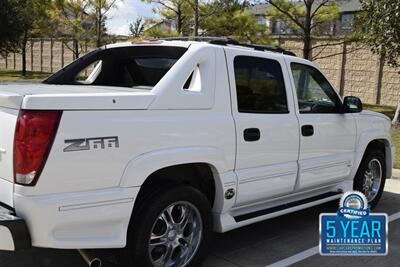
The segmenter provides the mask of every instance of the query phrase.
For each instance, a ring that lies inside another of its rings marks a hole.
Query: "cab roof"
[[[153,45],[158,46],[175,46],[188,48],[191,44],[197,44],[201,43],[214,45],[234,47],[240,49],[252,49],[258,51],[271,52],[280,53],[286,55],[293,56],[297,56],[292,52],[284,49],[278,46],[263,45],[253,44],[241,43],[233,39],[228,38],[214,37],[181,37],[177,38],[171,38],[157,39],[147,40],[136,42],[127,42],[114,44],[110,45],[106,45],[105,48],[113,48],[131,46]]]

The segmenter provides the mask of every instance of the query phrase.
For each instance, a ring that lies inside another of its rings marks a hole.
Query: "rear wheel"
[[[354,181],[354,189],[360,191],[366,196],[368,201],[372,208],[376,206],[380,199],[384,188],[386,176],[386,172],[385,157],[382,151],[378,150],[371,150],[367,151],[361,163],[358,171]]]
[[[212,218],[210,205],[206,197],[198,190],[189,186],[179,186],[174,188],[161,190],[152,194],[145,200],[144,200],[136,211],[128,232],[128,243],[124,253],[124,265],[131,267],[135,266],[175,267],[200,266],[206,254],[206,248],[212,233]]]

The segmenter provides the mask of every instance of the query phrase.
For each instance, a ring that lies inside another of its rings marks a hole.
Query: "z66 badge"
[[[360,191],[346,192],[341,198],[339,208],[337,213],[328,213],[320,214],[320,255],[387,255],[388,251],[388,223],[387,214],[381,213],[370,213],[370,208],[367,199]]]
[[[100,137],[86,138],[74,139],[64,140],[65,144],[69,144],[63,149],[64,152],[81,151],[95,149],[115,148],[119,148],[119,143],[118,136],[111,136],[109,137]]]

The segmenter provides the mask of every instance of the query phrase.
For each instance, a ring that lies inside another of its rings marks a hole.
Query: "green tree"
[[[229,36],[241,41],[255,43],[267,43],[269,39],[267,39],[269,32],[266,26],[258,24],[255,16],[246,12],[247,3],[239,0],[218,0],[203,6],[201,12],[203,15],[200,25],[204,35],[213,36]]]
[[[271,21],[277,20],[285,22],[293,29],[295,34],[301,37],[303,41],[303,58],[312,60],[312,53],[313,47],[312,43],[314,36],[314,32],[318,31],[318,28],[329,22],[338,18],[340,14],[340,8],[337,3],[340,1],[330,0],[305,0],[301,1],[281,0],[266,0],[274,7],[267,11],[267,16]]]
[[[21,25],[23,28],[23,32],[20,38],[19,43],[19,47],[21,51],[22,55],[22,75],[26,77],[26,54],[27,44],[29,39],[35,37],[40,37],[47,34],[51,29],[52,25],[48,15],[48,11],[51,5],[51,0],[20,0],[19,3],[21,10]]]
[[[373,51],[378,54],[384,53],[388,64],[395,67],[400,67],[399,61],[400,53],[400,2],[392,0],[362,0],[362,9],[363,11],[360,18],[365,31],[364,32],[363,40],[369,45],[370,45]]]
[[[192,15],[193,33],[194,36],[199,36],[200,25],[202,17],[203,17],[204,13],[201,12],[202,7],[207,5],[199,0],[187,0],[188,5],[190,6]],[[208,2],[211,3],[211,2],[212,1]]]
[[[49,12],[51,18],[56,24],[55,31],[54,31],[57,36],[72,38],[72,47],[68,41],[64,43],[68,49],[72,51],[75,59],[76,59],[80,56],[84,49],[84,45],[93,35],[93,23],[88,13],[89,4],[89,0],[54,0],[52,8]]]
[[[129,27],[130,35],[135,38],[138,37],[142,36],[144,32],[145,23],[143,18],[142,17],[138,17],[133,23],[130,23]]]
[[[232,34],[239,41],[254,43],[261,44],[266,44],[270,43],[269,37],[269,33],[270,33],[268,28],[258,23],[256,18],[254,15],[250,14],[246,11],[236,11],[233,15],[231,24],[235,25]],[[229,21],[226,22],[229,23]]]
[[[108,14],[110,10],[117,7],[117,3],[122,0],[89,0],[89,9],[91,10],[91,14],[94,22],[95,41],[96,47],[100,47],[106,43],[107,30],[106,26],[106,22],[108,18]]]
[[[159,28],[160,27],[155,26],[145,31],[144,36],[144,37],[149,38],[166,38],[175,37],[179,37],[179,35],[177,32],[173,31],[166,31]]]
[[[20,38],[24,33],[24,29],[22,23],[22,10],[20,6],[19,0],[1,0],[0,3],[0,54],[4,55],[8,52],[15,51],[18,49],[18,45]]]
[[[141,0],[150,4],[156,4],[153,8],[153,12],[160,15],[162,20],[166,20],[173,21],[176,26],[176,30],[179,35],[191,35],[192,20],[194,16],[192,7],[189,0]]]
[[[199,0],[193,0],[192,9],[193,7],[194,17],[194,36],[198,36],[199,35],[199,31],[200,15],[200,5]]]

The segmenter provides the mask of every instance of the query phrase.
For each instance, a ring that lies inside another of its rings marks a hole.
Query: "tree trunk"
[[[311,60],[311,46],[312,42],[311,37],[309,34],[305,34],[304,39],[303,54],[303,58],[309,60]]]
[[[182,35],[182,27],[183,21],[182,16],[182,12],[180,4],[177,9],[177,31],[179,35]]]
[[[22,76],[25,77],[26,77],[27,73],[26,66],[26,49],[28,40],[27,36],[28,36],[27,30],[25,30],[22,42],[22,52],[21,50],[22,56]]]
[[[392,125],[397,125],[399,121],[398,118],[399,118],[400,106],[400,101],[399,99],[397,106],[394,117],[392,121]]]
[[[194,7],[195,11],[194,9],[195,16],[194,21],[195,19],[194,24],[194,36],[198,36],[199,34],[199,0],[195,0]]]
[[[312,2],[310,3],[306,2],[306,11],[304,35],[303,57],[305,59],[311,60],[312,54],[312,46],[311,27],[311,16]]]
[[[383,46],[382,48],[379,55],[378,68],[378,74],[376,80],[376,101],[375,103],[379,105],[381,104],[382,87],[383,71],[385,63],[386,54],[386,50]]]
[[[182,22],[181,15],[178,15],[177,28],[177,33],[180,35],[182,35]]]
[[[96,29],[97,27],[96,38],[96,45],[98,49],[101,45],[102,44],[101,39],[102,35],[101,37],[102,19],[102,10],[101,1],[98,1],[98,4],[96,12],[97,14]]]
[[[98,26],[97,39],[96,44],[97,48],[101,47],[101,42],[102,44],[101,37],[101,18],[100,20],[101,15],[100,14]]]
[[[74,58],[75,60],[79,58],[79,43],[77,39],[74,39],[73,42],[73,48]]]

